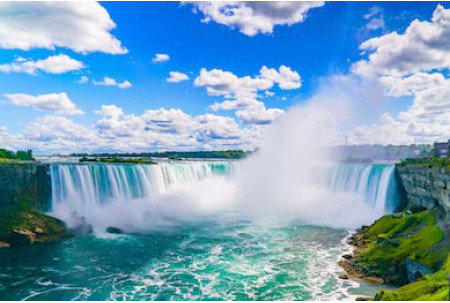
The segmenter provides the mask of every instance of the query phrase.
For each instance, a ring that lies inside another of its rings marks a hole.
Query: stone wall
[[[407,194],[408,206],[409,208],[418,207],[436,210],[450,222],[450,168],[431,167],[418,165],[408,165],[403,167],[397,167],[400,178]]]
[[[11,209],[26,209],[44,212],[47,211],[50,205],[51,197],[51,178],[48,165],[29,163],[31,164],[21,164],[8,163],[4,164],[0,164],[0,210]]]

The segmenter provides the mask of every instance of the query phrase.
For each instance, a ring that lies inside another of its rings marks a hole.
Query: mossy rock
[[[403,285],[408,283],[405,260],[408,258],[436,270],[440,268],[445,260],[450,248],[445,246],[441,247],[438,245],[444,238],[444,232],[436,223],[435,215],[430,211],[424,211],[419,213],[399,215],[388,215],[384,216],[367,228],[362,231],[362,236],[365,246],[357,251],[354,265],[355,269],[371,276],[381,277],[388,283],[399,285]]]
[[[0,241],[10,244],[12,246],[16,246],[27,245],[35,243],[42,243],[61,240],[71,237],[72,233],[67,228],[64,222],[56,218],[36,212],[30,211],[20,211],[8,211],[0,214]]]
[[[440,270],[433,274],[427,275],[413,283],[404,286],[395,290],[391,291],[382,290],[377,293],[374,300],[391,301],[409,301],[413,300],[420,301],[450,301],[450,254],[449,254],[446,261]]]

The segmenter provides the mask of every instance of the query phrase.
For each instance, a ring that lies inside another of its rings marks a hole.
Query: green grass
[[[67,229],[65,223],[60,220],[47,215],[32,211],[14,210],[12,211],[3,211],[0,215],[0,241],[9,242],[13,230],[28,230],[34,232],[36,227],[42,228],[45,232],[37,238],[37,242],[45,242],[63,239],[71,236],[71,233]]]
[[[402,285],[407,283],[405,259],[409,258],[417,262],[436,270],[442,265],[450,249],[447,247],[439,247],[439,243],[444,239],[444,233],[440,227],[436,225],[434,214],[430,211],[424,211],[419,213],[386,215],[362,230],[364,240],[366,247],[357,251],[356,253],[358,257],[355,262],[355,267],[369,275],[381,277],[390,283]]]
[[[450,158],[445,158],[431,157],[433,158],[428,158],[420,159],[422,158],[412,159],[408,159],[404,160],[401,162],[396,164],[396,166],[403,167],[409,165],[423,166],[434,167],[442,167],[440,168],[446,167],[450,167]]]
[[[439,271],[431,275],[427,275],[415,282],[392,291],[387,291],[385,290],[379,291],[375,297],[376,300],[389,301],[450,301],[450,287],[449,283],[450,269],[450,254],[449,254],[446,262]]]

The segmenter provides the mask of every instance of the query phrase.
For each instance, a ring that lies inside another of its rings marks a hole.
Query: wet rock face
[[[106,230],[107,233],[118,234],[124,234],[125,232],[125,231],[117,227],[109,226]]]
[[[406,191],[408,202],[408,207],[411,209],[417,208],[418,209],[432,209],[438,212],[450,222],[450,169],[448,168],[422,166],[418,165],[408,165],[404,167],[397,167],[402,183]]]
[[[36,164],[32,163],[26,164],[11,164],[0,164],[0,211],[8,209],[25,209],[43,212],[47,211],[49,209],[51,196],[51,178],[48,165]]]
[[[67,228],[65,223],[57,218],[31,211],[8,211],[0,213],[0,247],[9,247],[30,245],[38,243],[43,243],[63,240],[72,237],[73,233]]]

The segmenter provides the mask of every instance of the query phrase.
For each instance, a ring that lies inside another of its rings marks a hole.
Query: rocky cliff
[[[19,246],[49,242],[61,240],[71,237],[73,234],[71,230],[67,229],[66,224],[60,220],[44,214],[49,208],[51,200],[51,178],[48,165],[41,164],[30,162],[10,162],[8,163],[0,163],[0,248],[5,248],[13,246]]]
[[[437,211],[446,221],[450,221],[450,168],[446,167],[437,167],[422,165],[407,165],[397,167],[400,178],[407,194],[408,208],[422,208],[431,209]]]
[[[2,163],[0,166],[0,210],[21,209],[25,209],[43,212],[48,210],[51,197],[51,178],[48,165],[33,163]]]

